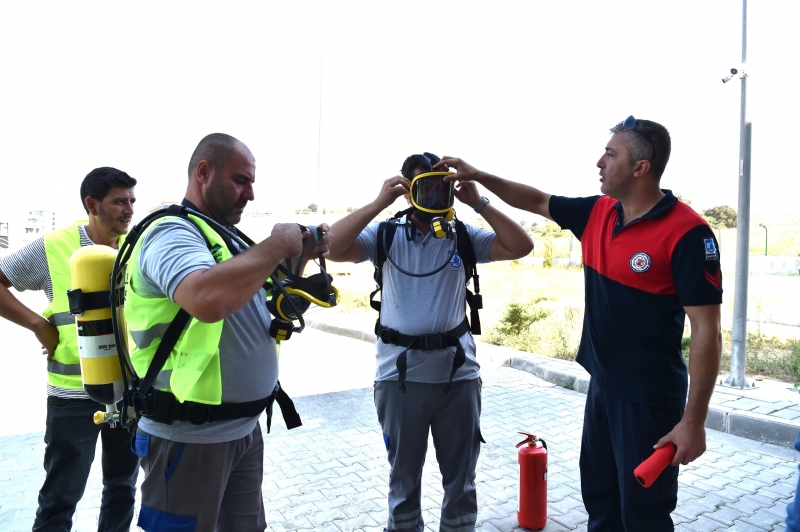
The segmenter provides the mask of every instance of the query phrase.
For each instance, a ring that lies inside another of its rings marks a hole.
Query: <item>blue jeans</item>
[[[800,503],[799,505],[797,491],[793,500],[787,505],[786,532],[800,532]],[[794,445],[796,450],[800,452],[800,434],[799,432]],[[800,479],[798,479],[798,489],[800,489]]]
[[[65,399],[49,396],[47,400],[47,412],[44,465],[46,477],[38,498],[38,507],[33,527],[33,532],[44,531],[69,532],[72,528],[72,520],[77,504],[83,495],[94,458],[98,434],[102,441],[103,490],[98,528],[99,532],[128,532],[133,515],[136,480],[138,472],[138,458],[130,449],[130,433],[118,425],[113,429],[106,424],[95,426],[92,416],[96,411],[105,410],[105,406],[88,399]]]

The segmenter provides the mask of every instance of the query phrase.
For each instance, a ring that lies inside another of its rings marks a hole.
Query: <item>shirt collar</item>
[[[201,212],[199,208],[189,200],[185,198],[181,201],[181,205],[196,211]]]
[[[649,219],[657,219],[666,215],[673,206],[677,203],[677,199],[669,189],[660,189],[664,196],[653,208],[640,218],[640,220]],[[619,220],[622,220],[623,215],[622,202],[618,201],[613,205],[617,212]]]
[[[180,204],[199,213],[204,214],[199,208],[188,199],[184,198]],[[224,225],[226,224],[220,224],[234,234],[238,234],[238,232],[234,226]]]

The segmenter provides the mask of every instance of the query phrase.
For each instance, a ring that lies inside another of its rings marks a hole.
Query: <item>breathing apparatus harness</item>
[[[145,375],[138,376],[133,367],[127,347],[127,334],[121,312],[125,301],[125,271],[134,248],[146,229],[154,222],[165,217],[177,217],[195,223],[188,215],[196,216],[212,227],[225,243],[232,257],[256,243],[236,228],[232,231],[199,212],[187,199],[180,205],[172,205],[151,214],[130,230],[120,247],[111,276],[111,315],[123,382],[123,396],[120,423],[133,432],[141,416],[170,425],[177,421],[186,421],[198,425],[210,422],[257,416],[266,409],[268,433],[271,427],[273,403],[279,404],[288,430],[303,425],[293,403],[278,381],[272,394],[262,399],[240,403],[225,403],[213,405],[189,401],[179,402],[172,393],[154,389],[153,385],[173,349],[192,317],[185,309],[180,308],[166,330]],[[294,332],[301,332],[305,326],[301,314],[309,307],[299,302],[307,295],[325,306],[335,306],[337,292],[330,284],[330,277],[324,269],[324,259],[321,259],[321,273],[327,280],[323,283],[317,279],[310,284],[302,282],[298,285],[300,259],[295,273],[281,265],[263,287],[275,297],[276,293],[283,297],[282,301],[271,306],[283,317],[290,318],[276,328],[273,324],[280,319],[277,313],[269,334],[274,329],[286,339]],[[218,247],[212,246],[207,237],[203,234],[210,252],[214,254]],[[327,294],[320,291],[322,283],[328,290]],[[321,230],[314,228],[315,241]],[[294,318],[300,322],[299,328],[293,325]],[[304,239],[303,252],[307,245]]]
[[[397,357],[398,383],[401,390],[406,393],[405,381],[407,369],[407,352],[411,349],[431,350],[454,347],[456,351],[448,383],[444,391],[449,391],[456,371],[467,359],[459,338],[469,331],[476,335],[481,334],[480,320],[478,311],[482,306],[475,255],[470,236],[464,224],[456,218],[452,205],[452,182],[450,198],[446,205],[440,205],[437,210],[419,205],[416,197],[414,186],[420,179],[450,175],[450,172],[428,172],[417,176],[412,180],[409,195],[413,207],[398,213],[392,218],[379,224],[377,235],[377,249],[374,276],[377,287],[370,295],[370,306],[379,313],[375,326],[375,334],[384,343],[397,345],[407,348]],[[381,302],[374,299],[376,294],[382,291],[383,279],[383,266],[387,260],[396,269],[403,274],[415,277],[424,277],[434,275],[446,267],[455,251],[460,256],[465,272],[465,280],[467,287],[473,277],[475,282],[475,294],[466,287],[466,300],[470,308],[470,320],[465,316],[463,321],[455,328],[443,333],[428,335],[407,335],[380,324]],[[431,226],[431,231],[434,237],[452,239],[453,243],[447,260],[441,265],[426,273],[414,273],[406,271],[393,260],[390,254],[390,249],[398,228],[403,228],[407,241],[413,241],[416,229],[410,215],[421,212],[427,213]]]

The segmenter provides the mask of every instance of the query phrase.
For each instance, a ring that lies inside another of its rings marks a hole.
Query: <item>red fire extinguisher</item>
[[[520,468],[520,480],[518,514],[518,521],[520,526],[532,530],[543,529],[547,522],[547,447],[546,442],[532,434],[524,432],[518,434],[526,435],[526,439],[516,445],[518,449],[518,461]]]

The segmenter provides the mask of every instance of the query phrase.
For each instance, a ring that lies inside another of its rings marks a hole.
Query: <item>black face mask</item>
[[[442,216],[441,214],[431,213],[425,212],[418,209],[414,209],[414,216],[420,223],[427,224],[431,222],[434,217],[438,216]]]

